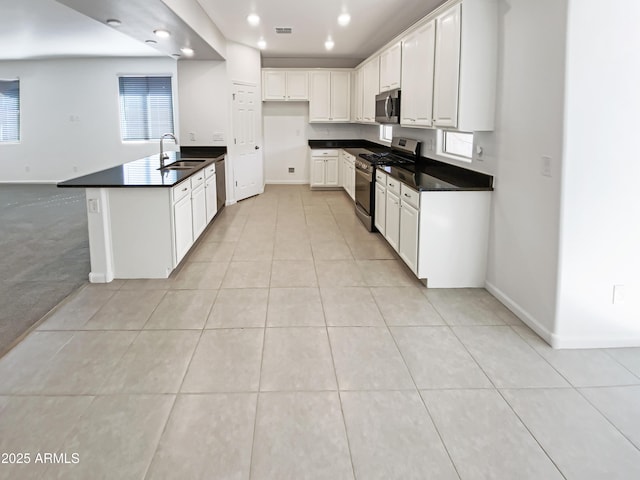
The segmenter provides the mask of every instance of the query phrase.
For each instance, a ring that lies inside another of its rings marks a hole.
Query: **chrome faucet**
[[[168,154],[164,152],[163,142],[165,138],[172,138],[177,146],[178,142],[176,138],[173,134],[169,133],[166,133],[161,136],[160,141],[160,168],[164,168],[164,160],[169,159],[169,155]]]

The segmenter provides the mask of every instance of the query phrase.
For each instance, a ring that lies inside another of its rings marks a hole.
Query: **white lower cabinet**
[[[341,165],[340,167],[342,179],[341,184],[343,188],[347,193],[351,199],[355,201],[355,157],[349,153],[343,150],[340,155],[341,161]]]
[[[385,235],[386,218],[386,174],[376,170],[375,196],[374,217],[374,224],[378,231],[383,235]]]
[[[386,192],[385,225],[385,237],[390,245],[397,251],[399,247],[400,225],[400,201],[398,196],[390,190],[388,188]]]
[[[206,202],[205,189],[205,174],[203,170],[191,177],[191,193],[193,238],[195,241],[205,229],[207,224]]]
[[[188,194],[175,203],[173,207],[174,227],[175,249],[175,266],[179,263],[192,246],[193,242],[193,228],[192,213],[191,196]],[[184,189],[188,189],[185,185]]]
[[[206,215],[207,225],[213,218],[217,212],[217,201],[216,178],[215,165],[213,165],[206,169],[205,176],[205,188],[206,210]]]
[[[322,149],[320,150],[311,150],[310,178],[310,187],[340,187],[339,164],[339,151],[330,149]]]
[[[375,226],[418,278],[426,280],[429,288],[450,288],[483,287],[485,283],[491,195],[491,191],[417,191],[392,177],[381,172],[376,172],[375,217]]]
[[[400,222],[399,245],[398,253],[413,272],[417,274],[418,250],[419,220],[419,210],[412,206],[403,199],[401,199],[400,212]]]

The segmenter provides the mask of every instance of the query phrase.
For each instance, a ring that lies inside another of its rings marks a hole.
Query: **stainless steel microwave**
[[[400,123],[400,89],[396,89],[376,95],[375,110],[375,118],[376,122],[386,124],[396,124]]]

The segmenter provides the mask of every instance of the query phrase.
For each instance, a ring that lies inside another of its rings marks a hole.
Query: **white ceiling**
[[[267,41],[267,47],[262,53],[263,57],[305,59],[309,67],[328,59],[355,59],[349,66],[355,66],[358,60],[365,58],[444,1],[443,0],[182,0],[186,2],[198,2],[227,39],[253,47],[261,37]],[[0,0],[0,60],[84,56],[167,56],[179,49],[179,42],[197,44],[196,52],[203,53],[202,39],[159,0]],[[152,36],[146,32],[161,21],[167,23],[175,34],[170,43],[149,47],[143,40]],[[346,27],[338,26],[337,17],[343,11],[351,14],[351,23]],[[245,19],[252,11],[261,16],[259,27],[251,27]],[[104,19],[115,16],[124,23],[117,29],[104,25]],[[330,53],[324,49],[324,42],[330,34],[336,45]],[[274,27],[292,27],[292,35],[277,35]],[[200,56],[195,59],[218,58],[212,48],[208,56]]]
[[[255,47],[261,36],[267,43],[267,47],[262,53],[263,57],[329,57],[362,59],[367,57],[409,26],[441,4],[444,0],[235,0],[197,0],[226,37],[236,42]],[[351,23],[346,27],[338,26],[337,17],[344,11],[351,15]],[[249,13],[257,13],[261,19],[259,27],[251,27],[245,19]],[[325,51],[324,42],[330,34],[336,44],[331,52]],[[292,27],[292,35],[277,35],[274,27]]]
[[[155,56],[164,54],[147,45],[52,0],[0,0],[0,60],[85,56]]]

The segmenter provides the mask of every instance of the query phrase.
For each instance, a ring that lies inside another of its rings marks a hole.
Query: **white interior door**
[[[258,113],[258,97],[256,87],[238,84],[234,84],[233,99],[233,128],[235,157],[234,162],[234,181],[235,199],[238,201],[262,193],[264,189],[262,152],[259,143],[260,121]]]

